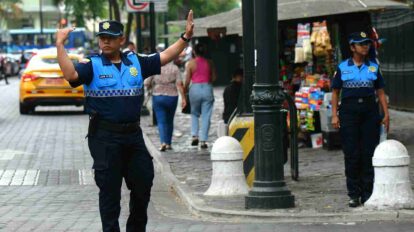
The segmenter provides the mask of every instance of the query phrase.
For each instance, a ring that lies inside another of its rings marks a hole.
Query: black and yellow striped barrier
[[[254,160],[254,116],[235,116],[232,120],[229,126],[229,135],[233,137],[239,141],[243,150],[243,168],[247,183],[251,188],[254,180],[255,173]],[[299,178],[299,159],[297,137],[297,126],[292,126],[290,136],[290,165],[291,175],[293,180],[297,181]],[[293,100],[290,96],[286,94],[286,99],[288,103],[289,107],[290,117],[290,125],[297,125],[297,110]],[[284,125],[284,132],[286,136],[283,138],[285,161],[287,161],[288,138],[288,134],[287,125]],[[285,117],[287,116],[287,110],[286,112]]]
[[[251,188],[253,183],[255,174],[254,169],[254,120],[253,116],[236,116],[231,122],[229,126],[229,135],[233,137],[239,141],[243,150],[243,168],[247,183]]]

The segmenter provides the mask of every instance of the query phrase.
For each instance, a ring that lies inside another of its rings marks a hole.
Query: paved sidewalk
[[[206,216],[210,215],[223,217],[240,216],[247,216],[260,219],[268,218],[273,221],[298,221],[303,222],[350,221],[414,219],[414,210],[386,211],[368,211],[362,208],[350,209],[347,205],[347,200],[344,171],[343,155],[341,150],[331,151],[320,149],[303,148],[299,150],[300,181],[296,182],[290,178],[289,164],[285,165],[285,177],[288,187],[295,196],[296,208],[281,210],[245,210],[244,205],[244,197],[207,197],[202,194],[209,188],[212,171],[211,168],[210,153],[213,142],[217,139],[216,132],[217,123],[221,118],[222,107],[223,103],[222,98],[223,88],[215,88],[215,108],[210,131],[209,150],[203,150],[190,146],[191,138],[190,134],[191,120],[190,116],[177,112],[175,120],[175,128],[173,142],[173,151],[162,153],[158,151],[159,143],[158,128],[151,126],[151,117],[141,117],[143,130],[146,134],[147,146],[153,156],[157,167],[170,181],[170,185],[193,212]],[[403,141],[410,153],[414,153],[414,114],[392,111],[391,116],[392,130],[389,137]],[[411,155],[410,177],[414,181],[414,161]]]

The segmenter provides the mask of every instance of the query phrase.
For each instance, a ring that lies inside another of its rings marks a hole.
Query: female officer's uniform
[[[114,64],[103,55],[94,55],[75,66],[80,81],[70,84],[75,87],[83,84],[86,98],[85,107],[90,116],[90,122],[88,134],[88,145],[94,161],[93,166],[95,173],[95,181],[100,190],[99,195],[99,205],[102,223],[104,231],[120,231],[118,220],[120,212],[120,205],[122,178],[125,178],[126,186],[131,190],[130,205],[130,215],[127,222],[127,231],[145,231],[147,220],[147,211],[154,174],[152,159],[145,146],[141,129],[139,125],[143,79],[147,77],[160,73],[161,64],[159,54],[147,57],[143,57],[131,52],[127,54],[121,54],[121,64]],[[122,36],[123,26],[119,22],[113,21],[100,22],[98,35],[107,34],[114,36]]]
[[[341,104],[339,108],[340,130],[345,158],[345,171],[348,194],[351,199],[359,199],[363,203],[369,198],[372,193],[374,174],[372,163],[372,159],[374,151],[379,142],[379,131],[381,120],[378,106],[375,95],[375,91],[384,87],[384,81],[377,63],[367,60],[360,66],[355,65],[352,58],[343,61],[339,66],[332,83],[332,89],[341,89]],[[364,32],[359,32],[351,34],[349,44],[371,41]]]

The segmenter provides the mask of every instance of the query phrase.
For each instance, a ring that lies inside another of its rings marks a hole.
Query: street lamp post
[[[285,208],[294,207],[294,197],[288,189],[284,181],[283,158],[283,120],[285,120],[281,111],[283,101],[286,100],[279,82],[278,33],[277,10],[277,1],[273,0],[254,0],[254,7],[255,37],[256,57],[256,77],[251,97],[251,101],[254,115],[255,150],[254,151],[255,179],[253,183],[253,187],[245,199],[245,204],[246,208],[260,208],[264,209]]]

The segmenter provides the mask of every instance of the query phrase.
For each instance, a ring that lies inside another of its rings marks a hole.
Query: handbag
[[[185,95],[187,104],[186,105],[183,109],[182,107],[182,113],[185,114],[191,114],[191,108],[189,95],[188,93]]]

